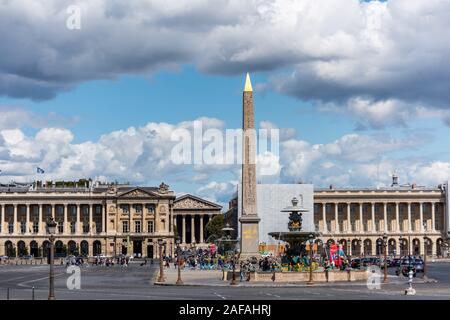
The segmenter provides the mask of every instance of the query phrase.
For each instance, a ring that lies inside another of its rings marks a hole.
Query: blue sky
[[[111,1],[80,1],[82,28],[78,30],[65,30],[67,1],[14,2],[0,5],[0,28],[11,31],[0,36],[0,48],[5,53],[0,65],[0,180],[30,181],[35,166],[45,166],[48,178],[73,179],[86,176],[144,184],[169,183],[177,192],[191,192],[223,203],[232,193],[239,178],[239,167],[176,166],[166,161],[170,156],[170,142],[166,133],[202,117],[208,127],[241,128],[242,114],[242,91],[246,72],[250,72],[255,93],[256,124],[275,126],[288,133],[282,139],[278,162],[281,168],[275,176],[258,178],[264,182],[293,182],[301,180],[317,185],[365,186],[388,185],[393,170],[399,172],[401,182],[435,185],[450,178],[450,158],[448,139],[450,120],[448,86],[450,82],[449,48],[444,40],[449,28],[444,12],[449,9],[446,3],[434,3],[426,6],[420,1],[304,1],[276,0],[264,3],[257,1],[246,3],[220,1],[214,9],[201,1],[171,3],[138,1],[127,6]],[[338,18],[334,13],[336,8],[344,8]]]

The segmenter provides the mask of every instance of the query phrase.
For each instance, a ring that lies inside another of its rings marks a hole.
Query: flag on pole
[[[37,173],[40,174],[44,174],[45,172],[42,168],[38,167],[37,168]]]

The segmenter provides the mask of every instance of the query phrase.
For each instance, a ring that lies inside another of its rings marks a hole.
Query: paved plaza
[[[450,262],[444,262],[429,264],[429,277],[438,281],[425,283],[422,279],[417,279],[414,286],[417,291],[417,296],[404,296],[407,278],[399,278],[392,274],[389,278],[391,283],[382,286],[381,290],[369,290],[364,283],[344,283],[318,284],[314,286],[298,285],[283,285],[261,286],[246,284],[233,287],[226,282],[218,280],[212,283],[207,278],[212,276],[210,271],[203,272],[186,270],[182,273],[188,285],[182,286],[167,285],[163,286],[153,285],[159,270],[156,264],[144,266],[137,264],[132,264],[127,268],[116,266],[110,268],[91,266],[82,269],[80,290],[68,290],[66,284],[69,274],[65,273],[66,269],[61,266],[55,266],[55,294],[57,299],[72,300],[229,300],[243,299],[256,300],[327,299],[375,299],[379,300],[394,299],[450,299]],[[43,265],[31,266],[14,266],[2,265],[0,269],[0,299],[7,300],[8,290],[10,300],[29,300],[33,298],[33,286],[35,300],[46,300],[48,293],[48,266]],[[173,280],[170,275],[167,280],[168,284]]]

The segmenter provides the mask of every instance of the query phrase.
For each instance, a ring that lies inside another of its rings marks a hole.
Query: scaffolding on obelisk
[[[241,190],[242,208],[240,220],[241,226],[241,250],[240,259],[243,260],[254,256],[259,257],[259,220],[257,210],[257,194],[256,171],[256,133],[254,123],[253,92],[249,74],[247,73],[243,96],[243,138],[242,185]]]

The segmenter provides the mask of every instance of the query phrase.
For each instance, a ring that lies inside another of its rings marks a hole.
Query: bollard
[[[8,287],[7,290],[7,300],[10,300],[10,291]]]
[[[415,289],[412,287],[413,277],[413,272],[411,269],[408,274],[409,278],[408,284],[409,282],[409,286],[405,291],[405,295],[415,295],[416,293]]]
[[[33,285],[32,290],[32,300],[35,300],[35,289]]]

